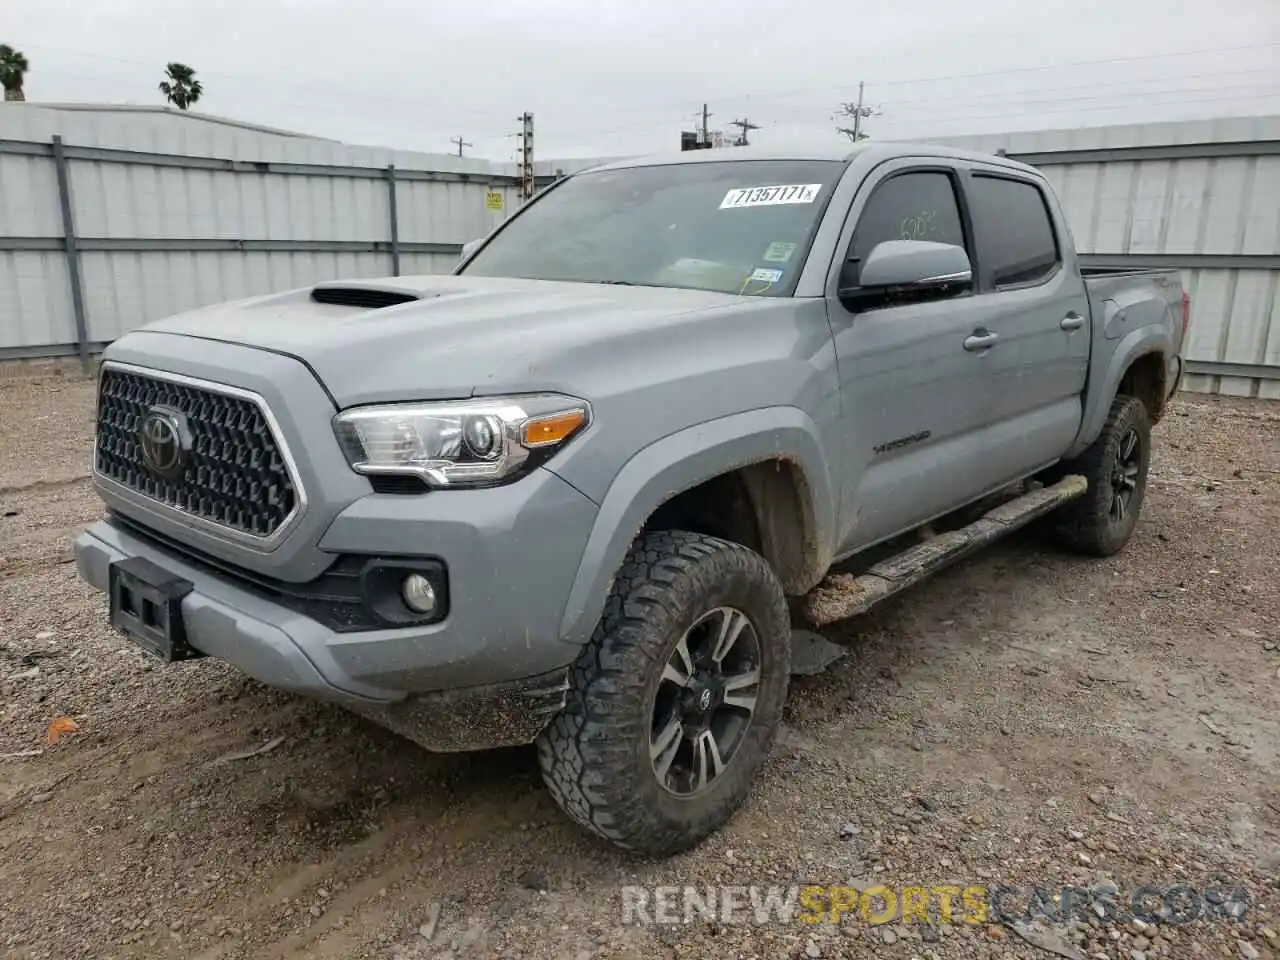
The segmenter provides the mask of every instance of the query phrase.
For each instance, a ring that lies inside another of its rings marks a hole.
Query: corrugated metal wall
[[[947,139],[945,143],[991,152],[1002,150],[1043,170],[1061,199],[1079,251],[1095,263],[1110,266],[1178,266],[1194,302],[1186,356],[1196,373],[1187,378],[1185,390],[1280,399],[1280,116]]]
[[[151,319],[200,305],[302,286],[321,280],[390,275],[398,258],[400,275],[447,272],[456,262],[459,245],[489,232],[519,201],[513,168],[480,160],[364,148],[158,110],[83,110],[7,104],[0,111],[0,356],[74,353],[77,330],[52,140],[62,137],[82,292],[87,341],[98,346]],[[395,168],[396,244],[391,233],[392,164]],[[503,194],[503,211],[488,208],[489,192]]]

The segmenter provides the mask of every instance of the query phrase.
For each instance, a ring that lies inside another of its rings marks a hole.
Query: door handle
[[[1084,317],[1073,312],[1065,316],[1060,322],[1060,328],[1065,331],[1074,331],[1079,329],[1083,326],[1085,321]]]
[[[987,350],[997,342],[998,338],[998,333],[981,330],[975,332],[963,340],[963,346],[966,351],[973,352],[979,352]]]

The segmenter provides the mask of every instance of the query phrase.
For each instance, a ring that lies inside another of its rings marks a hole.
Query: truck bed
[[[1082,266],[1080,270],[1088,293],[1095,331],[1101,332],[1105,339],[1116,339],[1124,336],[1126,332],[1152,324],[1165,327],[1171,337],[1175,354],[1181,352],[1189,305],[1184,299],[1180,272],[1176,269],[1132,269]]]

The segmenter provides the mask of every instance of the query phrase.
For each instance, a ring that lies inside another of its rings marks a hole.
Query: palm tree
[[[29,68],[29,63],[23,54],[7,44],[0,44],[0,83],[3,87],[5,101],[21,102],[26,100],[23,89],[24,77]]]
[[[200,81],[195,79],[195,70],[181,63],[171,62],[166,67],[166,80],[159,83],[159,89],[165,96],[167,100],[181,110],[186,110],[200,99],[203,89]]]

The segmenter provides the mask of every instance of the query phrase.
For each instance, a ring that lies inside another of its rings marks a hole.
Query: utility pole
[[[525,112],[517,119],[522,123],[521,131],[519,135],[521,144],[519,148],[520,157],[519,168],[520,183],[519,192],[522,199],[527,200],[531,198],[535,191],[534,161],[533,152],[533,113]]]
[[[759,129],[759,125],[752,122],[745,118],[740,120],[733,120],[730,125],[735,126],[740,128],[741,132],[739,136],[735,141],[735,145],[740,146],[745,146],[749,145],[748,136],[748,131]]]
[[[701,118],[701,128],[700,132],[701,138],[701,143],[705,146],[709,146],[710,142],[709,129],[709,117],[708,106],[705,102],[702,107]]]
[[[451,142],[457,145],[458,150],[457,157],[463,157],[463,148],[473,146],[473,144],[464,140],[461,136],[451,139]]]
[[[864,104],[864,83],[860,81],[858,99],[856,103],[846,102],[841,105],[841,112],[839,116],[850,117],[853,121],[853,127],[836,127],[837,131],[848,137],[851,141],[857,142],[870,136],[864,131],[862,121],[876,114],[872,108]]]

